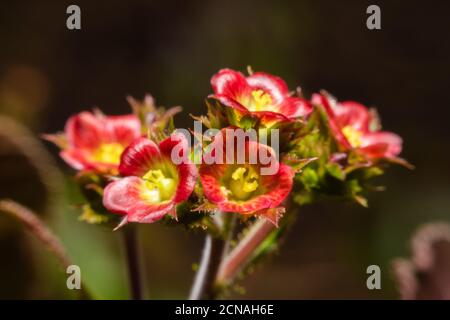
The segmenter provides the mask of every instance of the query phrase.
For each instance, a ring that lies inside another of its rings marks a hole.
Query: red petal
[[[335,118],[340,127],[350,126],[355,129],[364,132],[368,131],[369,123],[371,116],[368,109],[364,106],[356,102],[351,101],[347,101],[336,104],[333,109],[335,114]]]
[[[269,124],[275,122],[287,122],[292,121],[288,117],[281,113],[269,111],[259,111],[255,112],[250,113],[262,120],[260,121],[269,127],[268,123]]]
[[[256,211],[258,211],[263,209],[270,208],[270,200],[263,195],[261,195],[244,202],[226,201],[217,204],[218,208],[223,212],[233,212],[243,214],[252,214]]]
[[[227,191],[222,187],[221,182],[229,165],[225,164],[217,164],[209,165],[203,164],[200,168],[200,177],[206,198],[213,203],[217,204],[218,208],[222,211],[227,212],[236,212],[244,214],[251,214],[262,209],[273,208],[277,207],[287,196],[291,192],[293,181],[294,172],[289,166],[277,163],[278,169],[277,174],[261,176],[261,182],[267,193],[255,197],[245,202],[229,200]],[[272,148],[258,143],[254,141],[250,141],[246,143],[246,160],[250,151],[257,152],[258,156],[261,148],[264,148],[272,157],[276,162],[276,157]]]
[[[65,150],[60,152],[60,155],[63,160],[70,166],[76,170],[84,170],[89,169],[90,166],[84,155],[81,152],[73,150]]]
[[[200,178],[203,189],[205,195],[211,202],[216,203],[220,203],[227,200],[227,194],[225,190],[221,188],[220,178],[224,175],[227,165],[223,164],[216,164],[210,165],[202,164],[200,167]]]
[[[108,184],[104,191],[103,202],[104,205],[109,211],[120,214],[127,215],[127,221],[130,222],[151,223],[160,219],[174,208],[174,203],[169,201],[158,204],[149,203],[142,199],[141,194],[144,187],[144,181],[137,177],[127,177]]]
[[[105,133],[101,120],[89,112],[83,112],[69,118],[66,124],[65,129],[69,145],[75,148],[86,148],[93,149],[99,146]]]
[[[224,105],[230,107],[239,111],[245,114],[247,114],[251,112],[244,106],[240,103],[235,100],[229,96],[221,95],[213,95],[212,97],[216,99],[222,103]]]
[[[143,176],[151,167],[153,162],[161,160],[161,155],[158,146],[152,141],[144,137],[138,139],[133,142],[126,148],[122,154],[119,169],[120,174],[124,176]]]
[[[68,165],[77,170],[92,170],[101,172],[106,173],[112,173],[117,174],[118,165],[111,163],[98,162],[90,160],[89,150],[83,149],[85,150],[79,149],[66,149],[68,150],[61,151],[60,154],[61,157]]]
[[[189,159],[189,143],[183,133],[175,132],[168,138],[159,143],[160,152],[173,162],[175,162],[178,174],[179,181],[176,193],[173,200],[176,204],[187,199],[192,193],[194,189],[197,178],[197,168]],[[172,152],[179,152],[176,155],[172,155]],[[182,161],[182,163],[178,163],[178,159]],[[177,156],[177,159],[173,158]]]
[[[183,134],[179,132],[172,133],[172,135],[160,142],[159,147],[161,153],[171,159],[175,160],[174,157],[178,157],[181,161],[181,159],[187,160],[189,156],[189,142]],[[177,154],[172,155],[172,152],[176,146],[176,148]]]
[[[131,114],[132,115],[110,116],[104,118],[106,129],[111,143],[112,142],[116,142],[126,146],[136,139],[141,136],[141,122],[135,115]]]
[[[299,98],[289,97],[289,92],[286,83],[280,78],[266,73],[258,72],[246,78],[239,72],[228,69],[223,69],[213,76],[211,82],[215,94],[212,96],[223,104],[246,114],[251,114],[262,119],[262,122],[267,123],[283,121],[288,121],[292,118],[303,116],[311,112],[312,109],[308,102]],[[250,95],[252,90],[258,90],[260,89],[271,95],[272,100],[273,110],[258,112],[250,112],[240,101],[245,100]]]
[[[176,194],[173,200],[174,202],[178,203],[187,199],[193,191],[194,189],[197,177],[197,167],[190,161],[189,156],[190,149],[189,146],[189,142],[186,138],[185,135],[179,132],[175,132],[169,137],[161,142],[159,146],[161,153],[171,160],[176,165],[178,173],[179,182]],[[173,152],[177,152],[177,154],[172,155]],[[177,162],[181,159],[182,163]]]
[[[275,167],[275,171],[279,171],[279,165],[276,152],[273,148],[267,145],[260,143],[256,141],[248,141],[245,146],[246,150],[245,149],[246,155],[246,159],[249,159],[251,154],[257,155],[257,165],[263,168],[270,167],[270,166]],[[260,173],[265,174],[264,171]]]
[[[328,114],[334,117],[335,115],[333,109],[331,108],[331,104],[328,98],[321,94],[315,93],[312,95],[311,102],[316,105],[320,105],[324,107]]]
[[[393,133],[389,132],[375,132],[373,133],[367,133],[361,137],[362,143],[360,150],[371,158],[390,158],[398,156],[402,150],[402,141],[401,137]]]
[[[227,212],[236,212],[244,214],[251,214],[264,209],[275,208],[279,206],[289,194],[292,188],[293,184],[294,171],[288,166],[284,164],[280,164],[278,174],[267,176],[262,176],[262,183],[264,187],[268,192],[250,199],[250,200],[244,202],[226,201],[217,204],[220,210]]]
[[[176,193],[173,199],[174,203],[179,203],[189,198],[193,191],[197,180],[197,168],[194,164],[190,163],[184,163],[177,166],[179,180]]]
[[[328,124],[332,133],[334,137],[341,146],[346,150],[350,149],[352,148],[350,144],[344,135],[340,126],[337,121],[333,106],[336,103],[330,102],[328,98],[321,94],[312,94],[312,103],[314,104],[323,106],[327,114],[328,118]]]
[[[287,122],[291,121],[290,117],[286,116],[283,111],[279,111],[278,112],[279,108],[274,108],[274,111],[250,111],[244,106],[240,103],[234,100],[227,96],[216,95],[212,97],[218,100],[224,105],[233,108],[239,112],[243,115],[250,114],[261,119],[261,122],[269,126],[268,124],[276,122]],[[291,105],[289,106],[295,107],[299,107],[299,110],[291,111],[288,112],[293,112],[293,117],[297,117],[295,112],[308,114],[309,112],[307,110],[308,106]],[[282,106],[279,107],[282,108]]]
[[[265,92],[270,94],[272,98],[272,103],[275,105],[282,103],[284,99],[288,96],[289,92],[288,88],[284,80],[276,76],[261,72],[257,72],[246,78],[248,84],[254,89],[261,89]]]
[[[246,95],[250,93],[250,89],[244,76],[242,73],[229,69],[222,69],[216,74],[211,78],[211,84],[216,95],[227,96],[235,100],[242,95]]]
[[[68,149],[60,152],[59,154],[64,161],[70,166],[76,170],[93,170],[99,172],[106,173],[117,174],[118,165],[114,163],[100,162],[96,161],[92,161],[90,155],[90,150],[84,149]]]
[[[309,102],[303,99],[294,97],[288,97],[279,105],[277,112],[291,119],[293,118],[302,117],[307,115],[313,111],[312,107]]]
[[[280,163],[278,172],[276,175],[270,176],[268,175],[262,176],[262,183],[265,189],[270,191],[263,196],[267,197],[271,203],[270,208],[274,208],[279,206],[284,199],[288,196],[292,188],[293,184],[293,179],[295,174],[293,169],[289,166],[282,163]]]

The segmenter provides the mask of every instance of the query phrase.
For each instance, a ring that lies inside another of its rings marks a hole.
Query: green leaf
[[[246,130],[249,129],[253,128],[253,127],[256,123],[256,119],[253,117],[249,115],[244,115],[239,121],[239,127]]]
[[[314,169],[308,167],[301,173],[300,178],[301,182],[303,183],[308,190],[312,189],[318,186],[319,182],[319,177],[317,173]]]
[[[82,208],[82,214],[78,217],[79,221],[83,221],[88,223],[91,224],[99,224],[107,222],[109,220],[108,216],[101,214],[98,213],[93,210],[89,204],[84,204]]]
[[[326,165],[326,169],[329,174],[339,180],[344,181],[346,177],[346,175],[344,171],[339,164],[335,163],[329,163]]]

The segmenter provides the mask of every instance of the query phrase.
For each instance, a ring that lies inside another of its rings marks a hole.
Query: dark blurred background
[[[209,79],[218,69],[227,67],[244,71],[248,64],[256,71],[266,71],[283,77],[293,90],[299,84],[307,95],[324,88],[342,100],[353,99],[378,108],[385,129],[397,132],[404,138],[404,157],[417,167],[415,171],[394,167],[379,182],[387,186],[387,191],[370,195],[369,210],[354,204],[336,203],[299,208],[299,218],[279,253],[241,284],[246,288],[246,294],[234,293],[233,298],[313,299],[320,298],[354,298],[371,299],[398,298],[390,271],[390,261],[397,256],[409,256],[408,240],[413,231],[422,223],[450,219],[449,79],[450,69],[449,5],[444,1],[247,1],[54,1],[1,1],[0,6],[0,198],[9,197],[38,211],[62,239],[75,263],[81,267],[83,279],[97,297],[117,299],[127,297],[121,246],[117,235],[105,228],[78,222],[80,197],[70,176],[74,173],[59,160],[54,145],[32,141],[42,133],[62,130],[66,119],[73,114],[98,105],[107,114],[127,114],[126,94],[141,98],[149,91],[159,104],[166,106],[182,105],[185,111],[176,117],[177,127],[191,127],[189,113],[200,114],[205,110],[204,99],[211,91]],[[66,287],[66,277],[50,254],[17,223],[2,214],[0,218],[0,298],[72,298]],[[193,277],[192,264],[196,263],[201,252],[202,234],[154,225],[140,225],[150,298],[185,298]],[[81,7],[82,30],[72,32],[66,28],[66,7],[74,3]],[[366,286],[366,267],[372,264],[380,265],[382,272],[382,289],[369,291]],[[382,30],[366,29],[366,9],[369,4],[378,4],[381,8]]]

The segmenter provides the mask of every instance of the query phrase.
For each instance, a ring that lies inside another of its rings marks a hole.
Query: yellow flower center
[[[107,143],[105,144],[101,144],[94,153],[92,157],[94,161],[103,163],[118,164],[120,163],[120,158],[124,148],[121,144],[117,143]]]
[[[345,126],[342,130],[343,133],[346,138],[350,144],[353,148],[357,148],[361,146],[362,142],[361,136],[362,138],[362,133],[359,131],[350,126]]]
[[[258,111],[265,110],[268,105],[272,104],[272,100],[271,95],[262,90],[254,90],[251,92],[252,98],[252,103],[250,103],[249,110],[252,111]]]
[[[236,199],[241,200],[247,200],[252,194],[259,186],[258,182],[259,176],[257,172],[251,167],[239,167],[232,173],[231,177],[230,186],[230,190],[232,194]]]
[[[171,199],[174,194],[176,190],[176,183],[175,179],[169,178],[165,176],[161,170],[150,170],[142,177],[145,181],[145,188],[142,193],[145,200],[151,203],[157,203]]]

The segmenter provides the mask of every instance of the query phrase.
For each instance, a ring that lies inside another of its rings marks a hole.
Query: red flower
[[[127,222],[151,223],[160,219],[166,214],[174,215],[176,205],[186,200],[192,192],[196,183],[197,173],[196,166],[188,160],[188,142],[182,134],[173,134],[172,136],[164,140],[158,145],[146,138],[140,138],[136,140],[126,148],[122,155],[119,170],[120,174],[124,177],[107,185],[104,191],[103,203],[106,208],[112,212],[121,214],[126,216],[121,225]],[[181,164],[175,164],[172,156],[179,157]]]
[[[87,112],[83,112],[68,119],[65,128],[65,133],[67,144],[65,148],[61,151],[60,155],[69,165],[78,170],[93,170],[105,173],[117,171],[121,155],[123,151],[132,141],[141,136],[141,125],[139,120],[135,115],[107,116]]]
[[[345,150],[355,149],[360,153],[371,159],[389,158],[394,159],[401,153],[402,147],[402,139],[396,134],[384,131],[379,131],[376,115],[368,110],[368,108],[356,102],[350,101],[342,102],[338,102],[329,97],[319,94],[314,94],[312,98],[313,104],[319,104],[324,107],[328,115],[330,128],[339,145]],[[374,128],[372,124],[376,124]]]
[[[236,140],[230,144],[226,142],[224,131],[232,129],[225,129],[216,135],[212,144],[213,148],[205,153],[204,159],[200,169],[200,178],[206,198],[223,212],[234,212],[246,215],[263,215],[276,225],[282,208],[277,208],[292,190],[294,172],[292,168],[277,161],[274,151],[271,147],[254,141],[246,141],[242,149],[237,148]],[[207,160],[215,157],[219,151],[223,161],[219,163],[208,164]],[[241,149],[245,155],[245,161],[239,163],[237,153]],[[234,148],[232,160],[227,152],[229,147]],[[271,174],[264,174],[264,169],[268,170],[271,166],[272,170]],[[261,154],[271,161],[261,161]],[[250,162],[254,154],[256,161]]]
[[[228,69],[222,69],[212,77],[211,82],[214,92],[213,97],[217,99],[223,104],[236,110],[242,114],[250,114],[269,122],[278,121],[289,121],[293,119],[307,115],[313,110],[308,101],[300,98],[291,96],[285,82],[280,78],[266,73],[258,72],[246,77],[242,73]]]

